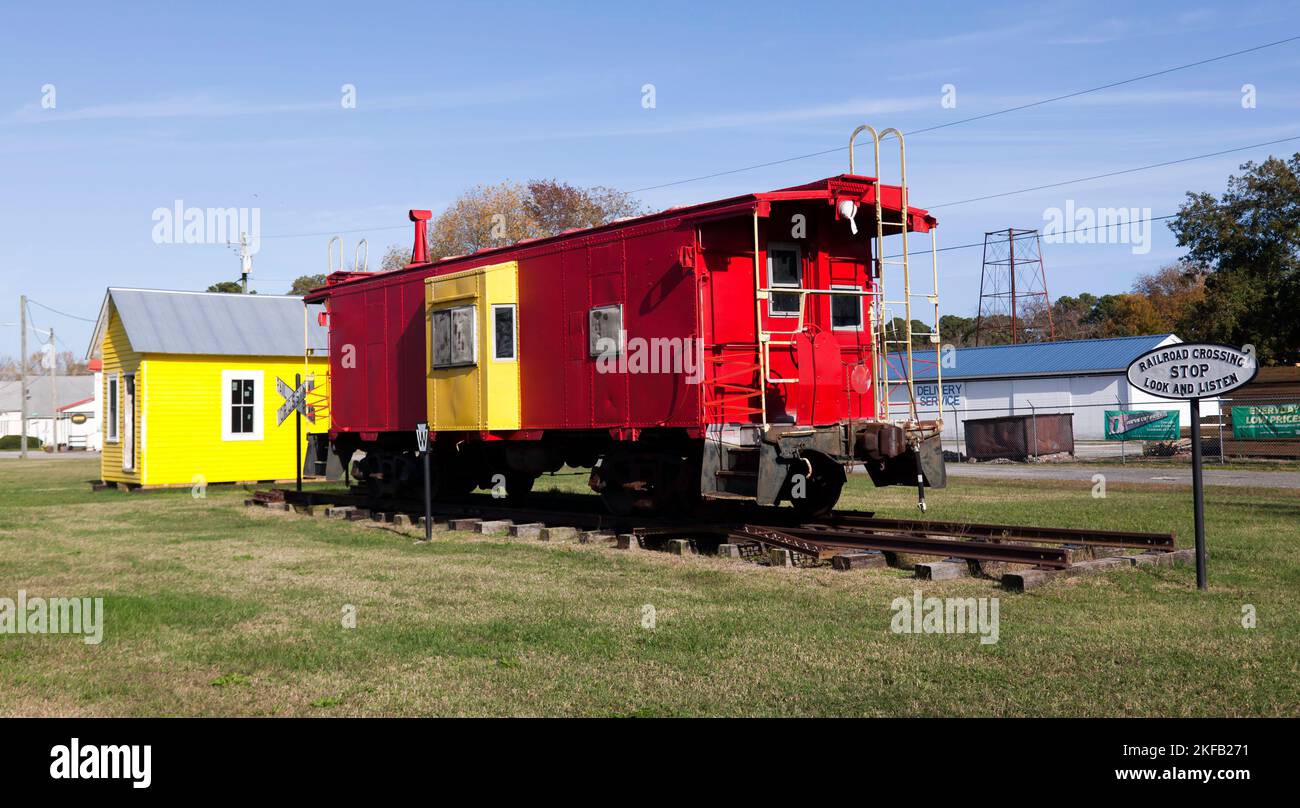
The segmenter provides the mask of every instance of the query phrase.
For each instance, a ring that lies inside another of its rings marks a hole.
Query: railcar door
[[[517,337],[517,265],[514,261],[426,278],[427,344],[427,416],[432,429],[440,432],[517,430],[520,425],[520,394],[519,349]]]

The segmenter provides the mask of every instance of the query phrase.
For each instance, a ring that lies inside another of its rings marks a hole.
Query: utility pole
[[[19,361],[20,365],[20,379],[21,414],[20,429],[21,434],[20,443],[20,457],[25,460],[28,456],[27,433],[28,429],[27,346],[27,299],[25,295],[20,295],[20,326],[21,334],[20,338],[21,350]]]
[[[57,395],[57,373],[58,357],[56,348],[54,327],[50,326],[49,334],[50,380],[51,402],[51,431],[52,451],[58,453],[57,418],[58,414]]]

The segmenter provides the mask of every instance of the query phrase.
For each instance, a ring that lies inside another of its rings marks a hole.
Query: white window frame
[[[518,316],[516,303],[508,304],[492,304],[490,308],[491,317],[490,324],[491,339],[490,352],[491,359],[496,362],[518,362],[518,347],[519,343],[518,330]],[[510,357],[499,357],[497,350],[497,338],[496,321],[497,311],[503,309],[509,310],[511,319],[511,332],[512,341]]]
[[[105,442],[115,444],[120,443],[121,395],[121,373],[114,372],[105,374]]]
[[[829,298],[830,302],[828,312],[831,325],[833,331],[858,332],[864,330],[864,312],[863,303],[864,295],[838,295],[831,294]],[[837,297],[851,297],[856,300],[858,311],[858,326],[834,326],[834,302]],[[849,285],[838,285],[832,284],[831,291],[837,290],[861,292],[860,287]]]
[[[804,280],[803,275],[804,269],[802,247],[794,242],[769,242],[766,249],[767,283],[769,290],[786,289],[802,289]],[[784,283],[779,284],[774,281],[772,254],[773,249],[780,250],[793,250],[796,256],[797,281],[793,284]],[[798,318],[800,314],[799,308],[802,304],[802,295],[796,293],[797,307],[794,311],[779,311],[774,308],[775,296],[781,292],[769,291],[768,298],[768,316],[773,317]]]
[[[431,369],[437,370],[477,366],[479,358],[478,351],[479,341],[477,313],[477,304],[451,306],[436,309],[430,312],[429,337],[429,361]],[[434,320],[438,315],[445,313],[449,319],[449,326],[457,311],[467,310],[470,312],[471,334],[471,358],[467,361],[454,361],[447,363],[438,363],[436,357],[436,328]]]
[[[624,340],[626,332],[624,325],[624,315],[623,304],[607,304],[590,307],[588,314],[588,325],[589,357],[595,359],[605,356],[617,357],[622,355],[625,349]],[[592,328],[592,317],[595,313],[609,310],[618,311],[618,328],[614,338],[617,345],[614,353],[611,355],[597,349],[598,341]]]
[[[265,405],[264,371],[260,370],[251,370],[227,369],[222,371],[222,394],[221,425],[223,441],[260,441],[264,439]],[[230,422],[231,408],[234,404],[231,399],[231,383],[236,380],[252,380],[254,384],[254,408],[253,431],[248,433],[232,431]]]

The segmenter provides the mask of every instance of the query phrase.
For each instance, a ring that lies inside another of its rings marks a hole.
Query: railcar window
[[[433,368],[439,368],[472,365],[477,362],[475,330],[476,306],[470,305],[436,311],[432,313]]]
[[[622,312],[622,305],[608,305],[592,308],[589,313],[589,352],[591,357],[616,356],[621,352]]]
[[[501,304],[492,306],[493,318],[493,358],[500,361],[516,360],[516,307],[512,304]]]
[[[262,436],[262,418],[260,414],[261,402],[262,374],[257,371],[223,371],[223,408],[225,415],[223,426],[223,440],[260,440]]]
[[[802,285],[802,271],[801,250],[796,244],[770,243],[767,250],[768,283],[771,288],[786,287],[799,289]],[[798,316],[800,308],[800,295],[792,293],[771,292],[769,299],[769,315],[774,316]]]
[[[861,330],[863,322],[862,296],[857,295],[830,295],[832,328],[838,330]],[[852,289],[856,291],[857,287],[849,286],[832,286],[831,289]]]

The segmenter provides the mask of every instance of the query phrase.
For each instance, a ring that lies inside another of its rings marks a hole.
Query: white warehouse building
[[[1014,415],[1072,414],[1075,441],[1104,441],[1106,411],[1177,410],[1181,427],[1189,426],[1189,403],[1154,397],[1128,383],[1125,370],[1133,359],[1149,350],[1182,342],[1174,333],[1158,335],[959,348],[938,354],[942,359],[943,436],[945,448],[964,450],[965,420]],[[927,419],[937,417],[936,352],[928,350],[914,352],[914,382],[920,416]],[[903,406],[908,398],[905,384],[891,390],[891,405]],[[896,354],[891,361],[891,378],[899,378],[902,356]],[[1217,412],[1217,399],[1204,399],[1203,412]]]

